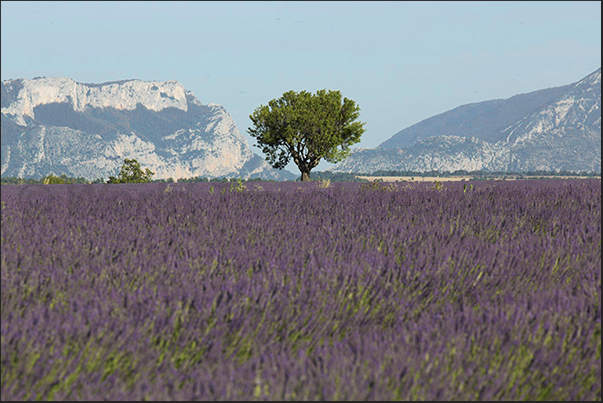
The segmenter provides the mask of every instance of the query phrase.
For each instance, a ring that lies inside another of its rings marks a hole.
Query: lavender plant
[[[262,183],[262,191],[233,191],[230,183],[79,185],[2,185],[1,230],[1,400],[141,400],[407,400],[601,400],[601,180],[528,180],[516,182],[475,181],[470,192],[463,183],[445,183],[438,189],[423,182],[410,187],[392,183],[392,191],[374,191],[359,183],[333,183],[325,189],[306,183]]]

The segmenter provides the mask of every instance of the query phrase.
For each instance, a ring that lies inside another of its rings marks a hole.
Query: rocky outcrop
[[[505,100],[496,100],[461,106],[452,110],[425,120],[398,133],[375,149],[355,149],[345,161],[330,169],[335,172],[357,172],[370,173],[380,170],[425,171],[500,171],[517,172],[542,170],[546,171],[601,172],[601,68],[574,84],[518,95]]]
[[[99,84],[81,84],[69,78],[38,78],[31,80],[20,79],[2,82],[2,176],[41,177],[50,173],[95,179],[117,174],[125,158],[136,158],[143,167],[151,169],[157,179],[200,177],[257,177],[277,180],[292,179],[294,175],[286,171],[274,170],[260,157],[253,153],[225,108],[216,104],[203,104],[177,81],[151,81],[129,80]]]

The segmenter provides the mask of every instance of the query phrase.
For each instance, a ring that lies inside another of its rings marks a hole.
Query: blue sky
[[[84,83],[96,83],[133,78],[145,80],[178,80],[204,103],[212,102],[224,105],[256,153],[262,154],[246,131],[251,123],[248,118],[255,108],[289,90],[314,92],[322,88],[338,90],[359,104],[366,131],[357,147],[375,147],[399,131],[420,121],[464,104],[508,97],[521,93],[568,84],[579,80],[601,66],[601,2],[548,1],[528,2],[364,2],[360,1],[308,2],[51,2],[1,1],[1,79],[66,76]],[[321,163],[317,170],[327,169],[331,164]],[[298,172],[293,164],[287,169]]]

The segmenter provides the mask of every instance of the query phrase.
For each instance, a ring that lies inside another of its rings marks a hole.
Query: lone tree
[[[310,181],[310,171],[318,165],[321,159],[334,163],[340,162],[350,154],[350,146],[360,141],[360,137],[365,130],[364,123],[358,121],[360,108],[353,100],[343,98],[339,91],[318,90],[315,95],[305,91],[298,93],[291,91],[284,93],[280,98],[269,101],[268,105],[260,105],[250,116],[253,126],[248,129],[248,133],[257,140],[257,144],[267,156],[266,160],[275,168],[283,169],[292,159],[301,172],[301,181]]]
[[[155,174],[147,168],[143,171],[139,163],[134,159],[124,159],[124,163],[121,168],[119,175],[117,178],[110,176],[107,182],[112,184],[119,183],[140,183],[151,182],[151,177]]]

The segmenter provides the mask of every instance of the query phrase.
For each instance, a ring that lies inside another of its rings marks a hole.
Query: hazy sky
[[[256,153],[263,155],[246,132],[251,123],[248,117],[254,109],[289,90],[314,92],[323,88],[336,90],[359,103],[366,130],[358,147],[375,147],[402,129],[463,104],[510,97],[517,94],[576,82],[601,66],[601,2],[549,1],[527,2],[374,2],[351,1],[253,2],[52,2],[1,1],[1,79],[67,76],[81,83],[98,83],[132,78],[146,80],[178,80],[204,103],[212,102],[224,105]],[[317,169],[326,169],[330,164],[322,163]],[[287,169],[298,172],[291,164]]]

